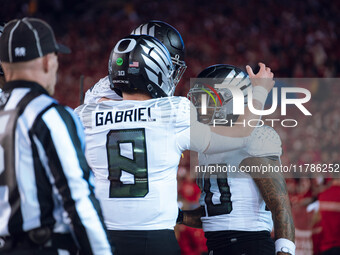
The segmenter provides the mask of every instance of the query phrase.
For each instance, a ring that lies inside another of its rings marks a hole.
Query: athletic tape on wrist
[[[296,248],[294,243],[293,242],[289,240],[284,238],[280,238],[275,241],[275,254],[279,253],[277,252],[282,252],[292,254],[290,255],[295,255],[295,248]]]
[[[265,103],[268,95],[268,93],[267,89],[264,89],[266,88],[259,86],[257,86],[253,88],[253,100],[255,100],[259,101],[262,105],[263,107]]]

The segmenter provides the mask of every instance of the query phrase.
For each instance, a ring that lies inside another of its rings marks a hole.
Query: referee
[[[64,53],[71,52],[68,48],[56,43],[53,31],[49,25],[40,19],[26,18],[19,20],[13,20],[6,24],[4,31],[0,39],[0,58],[7,82],[4,87],[0,97],[0,254],[77,254],[77,249],[82,254],[112,254],[98,202],[95,198],[89,179],[90,170],[84,155],[84,136],[82,127],[72,110],[59,104],[51,96],[54,91],[58,66],[57,52]]]

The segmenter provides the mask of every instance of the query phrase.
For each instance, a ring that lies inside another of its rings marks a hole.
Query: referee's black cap
[[[12,63],[29,61],[43,56],[49,53],[55,52],[64,53],[69,53],[72,51],[67,47],[57,43],[52,28],[45,21],[35,18],[25,18],[18,20],[18,19],[8,22],[4,28],[3,34],[0,38],[0,61]]]

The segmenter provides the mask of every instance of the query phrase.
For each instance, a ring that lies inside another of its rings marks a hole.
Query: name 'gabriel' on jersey
[[[95,121],[95,125],[96,127],[106,125],[108,125],[121,122],[130,122],[135,121],[133,122],[142,121],[156,121],[156,119],[151,117],[151,108],[149,107],[141,107],[139,108],[130,109],[122,110],[114,110],[116,111],[109,110],[105,110],[93,112],[94,116],[92,116]]]
[[[188,99],[183,97],[164,97],[155,99],[136,101],[132,100],[114,101],[104,101],[97,104],[86,104],[78,107],[75,111],[79,116],[85,128],[86,140],[86,156],[95,176],[95,196],[100,200],[106,225],[109,230],[143,230],[174,229],[178,213],[177,198],[177,182],[176,177],[181,153],[185,150],[194,150],[202,152],[207,148],[210,138],[210,127],[197,122],[196,110]],[[194,125],[198,131],[194,134],[190,131]],[[202,132],[207,135],[202,137]]]

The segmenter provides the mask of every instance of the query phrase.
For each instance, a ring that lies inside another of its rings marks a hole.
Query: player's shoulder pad
[[[190,100],[185,97],[181,96],[173,96],[169,97],[165,97],[172,103],[170,104],[177,105],[179,107],[184,108],[189,106],[190,104]]]
[[[192,121],[196,121],[197,119],[197,110],[189,99],[185,97],[178,97],[178,110],[179,114],[181,114],[187,119]]]
[[[247,141],[246,150],[249,155],[253,157],[278,156],[281,156],[282,152],[282,148],[281,145],[282,145],[280,137],[276,131],[271,127],[267,126],[263,126],[261,127],[255,128],[254,130],[248,138]]]
[[[162,114],[163,116],[167,116],[167,122],[169,118],[173,121],[174,121],[178,123],[189,123],[192,121],[197,121],[197,111],[196,109],[190,100],[185,97],[179,96],[173,96],[169,97],[166,97],[160,98],[153,100],[153,105],[154,103],[156,108],[160,108],[162,110]]]
[[[122,97],[115,92],[115,91],[110,88],[110,82],[108,76],[104,76],[106,77],[100,79],[96,84],[86,91],[84,101],[85,104],[96,103],[97,103],[100,98],[105,97],[106,97],[113,100],[122,100]]]
[[[172,96],[170,97],[165,97],[157,99],[157,101],[156,102],[158,107],[167,108],[171,109],[177,112],[178,113],[190,112],[191,104],[191,103],[186,97],[178,96]]]
[[[100,104],[85,104],[78,106],[74,111],[74,113],[78,116],[81,121],[83,126],[86,128],[92,128],[92,112],[99,108]]]
[[[187,112],[191,110],[194,106],[192,104],[190,100],[185,97],[178,97],[179,107],[182,111]]]
[[[79,117],[81,112],[85,106],[85,104],[83,104],[74,109],[74,111]]]

